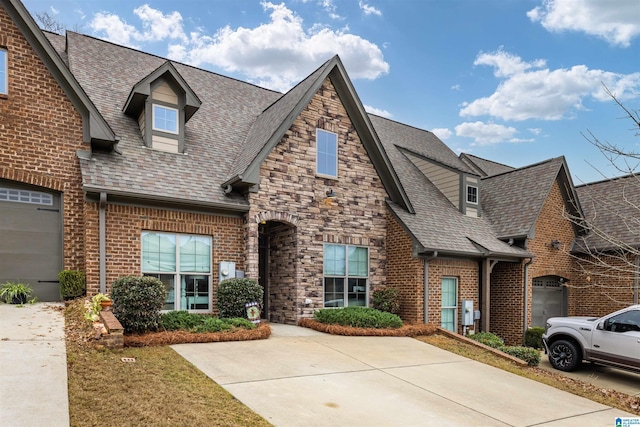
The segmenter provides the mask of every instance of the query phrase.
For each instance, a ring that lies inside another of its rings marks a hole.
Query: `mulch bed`
[[[430,335],[436,332],[437,327],[431,324],[427,324],[405,325],[399,328],[387,328],[383,329],[371,328],[360,328],[321,323],[314,319],[304,318],[299,321],[298,325],[300,326],[335,335],[354,336],[380,336],[403,337],[412,337],[426,335]]]
[[[234,330],[214,333],[196,333],[184,331],[170,331],[150,332],[143,334],[133,334],[124,336],[124,347],[130,347],[163,346],[168,345],[190,343],[203,343],[233,341],[241,341],[267,339],[271,334],[271,329],[267,323],[260,323],[256,329],[248,330],[239,328]]]

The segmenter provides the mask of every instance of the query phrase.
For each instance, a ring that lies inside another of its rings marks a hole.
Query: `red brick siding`
[[[446,277],[452,277],[458,280],[457,322],[458,326],[458,333],[462,335],[462,300],[472,300],[475,309],[479,309],[479,266],[477,261],[473,260],[466,260],[444,259],[437,258],[430,261],[428,267],[428,281],[429,285],[428,296],[428,311],[429,323],[441,325],[442,293],[442,279]]]
[[[82,213],[83,197],[79,164],[75,151],[89,148],[88,144],[83,143],[81,117],[51,74],[2,7],[0,7],[0,46],[5,47],[8,53],[8,72],[9,96],[0,96],[0,178],[35,185],[62,193],[63,210],[64,268],[84,270],[84,235]]]
[[[498,262],[493,268],[491,275],[490,296],[490,331],[504,339],[507,345],[521,345],[523,341],[523,323],[524,289],[523,285],[524,281],[524,267],[522,263]],[[530,300],[529,302],[529,314],[530,312]]]
[[[247,216],[245,235],[247,239],[247,273],[249,277],[258,277],[258,227],[263,218],[287,222],[296,227],[297,251],[293,254],[294,263],[287,266],[289,276],[294,278],[286,292],[281,286],[279,292],[287,298],[279,302],[286,323],[295,323],[299,318],[312,316],[314,310],[323,306],[323,242],[365,246],[369,248],[370,274],[370,290],[386,282],[386,253],[384,244],[386,233],[386,192],[331,82],[328,78],[261,166],[259,192],[249,194],[251,209]],[[316,162],[315,139],[317,127],[338,134],[338,178],[333,179],[315,176]],[[327,192],[331,187],[338,197],[332,202],[325,201]],[[312,300],[312,304],[304,304],[307,298]]]
[[[414,258],[412,254],[413,240],[393,214],[389,212],[387,216],[387,234],[386,238],[387,248],[387,286],[399,288],[401,296],[400,316],[406,323],[424,323],[424,263],[422,259]]]
[[[215,297],[218,280],[218,266],[221,261],[235,261],[237,270],[244,270],[243,219],[236,217],[221,216],[199,213],[132,206],[107,204],[106,209],[106,270],[107,292],[113,280],[125,275],[141,275],[141,231],[154,231],[212,236],[212,256],[213,306],[215,309]],[[99,292],[99,211],[97,203],[87,202],[85,211],[87,235],[87,286],[89,295]]]

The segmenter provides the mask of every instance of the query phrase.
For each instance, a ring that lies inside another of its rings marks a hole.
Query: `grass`
[[[640,397],[635,397],[613,390],[600,388],[587,383],[566,377],[559,373],[547,371],[541,368],[519,366],[507,360],[497,356],[483,349],[440,334],[427,335],[415,338],[421,341],[451,352],[518,375],[591,400],[596,402],[632,413],[640,416]]]
[[[70,422],[72,426],[137,426],[142,425],[165,426],[189,425],[226,426],[270,426],[268,422],[245,406],[204,374],[167,346],[161,347],[126,348],[121,351],[96,350],[90,344],[92,332],[91,324],[83,318],[82,300],[76,300],[65,309],[67,333],[67,354]],[[122,358],[133,358],[136,362],[124,362]]]

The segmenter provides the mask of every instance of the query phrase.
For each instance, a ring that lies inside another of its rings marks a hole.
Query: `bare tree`
[[[41,27],[44,30],[59,34],[64,34],[66,29],[62,22],[59,19],[45,11],[43,12],[36,12],[35,16]]]
[[[616,169],[624,174],[623,176],[577,187],[578,199],[585,217],[576,217],[567,213],[565,216],[585,230],[585,234],[578,238],[571,253],[575,260],[577,280],[569,286],[594,291],[613,302],[623,305],[633,302],[638,304],[640,265],[640,177],[637,173],[640,163],[640,152],[635,147],[611,143],[600,139],[589,130],[583,136],[590,143],[597,148]],[[640,116],[637,111],[628,108],[603,84],[606,92],[624,112],[624,119],[629,119],[632,123],[632,131],[636,137],[640,135]]]

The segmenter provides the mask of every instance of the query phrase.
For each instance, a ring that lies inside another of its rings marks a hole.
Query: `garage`
[[[60,194],[35,187],[0,180],[0,285],[9,281],[28,283],[34,290],[39,301],[56,301],[60,300],[57,276],[63,265],[62,220]]]
[[[566,298],[566,288],[563,284],[566,280],[558,276],[544,276],[533,279],[532,322],[532,326],[544,327],[547,319],[551,317],[566,316]]]

